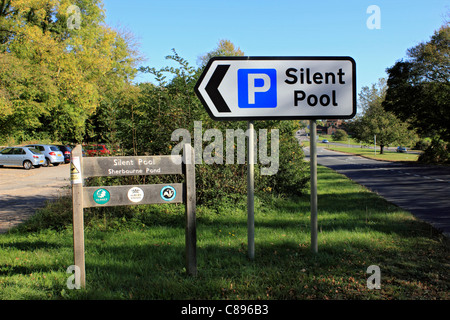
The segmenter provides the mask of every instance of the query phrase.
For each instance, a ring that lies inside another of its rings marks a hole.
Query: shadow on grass
[[[431,265],[427,259],[408,260],[414,248],[404,248],[405,253],[400,254],[396,247],[374,246],[370,240],[362,241],[344,241],[321,243],[318,254],[313,254],[308,246],[300,246],[295,241],[283,241],[275,243],[263,240],[256,242],[256,256],[253,262],[247,258],[246,245],[235,243],[231,247],[207,244],[198,248],[198,276],[194,278],[185,274],[184,245],[164,245],[147,243],[140,246],[114,245],[103,249],[101,254],[92,259],[87,257],[86,265],[88,289],[83,293],[87,299],[215,299],[257,298],[270,299],[303,299],[309,296],[319,296],[323,295],[317,287],[328,290],[343,285],[326,283],[325,280],[342,277],[346,278],[355,278],[364,289],[366,277],[366,269],[370,264],[382,265],[384,280],[394,275],[402,279],[427,281],[426,268],[440,268],[441,261],[434,261]]]
[[[53,243],[40,240],[41,241],[16,241],[12,243],[9,243],[6,245],[8,248],[15,249],[23,251],[32,251],[40,249],[59,249],[63,247],[67,247],[67,246],[60,244]]]
[[[37,265],[35,264],[31,264],[33,265],[25,266],[16,266],[6,265],[0,266],[0,276],[4,276],[25,275],[29,275],[35,273],[42,273],[51,272],[55,270],[54,266],[46,264],[41,264]]]

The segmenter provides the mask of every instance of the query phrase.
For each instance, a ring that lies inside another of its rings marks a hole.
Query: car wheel
[[[23,166],[24,169],[26,170],[30,170],[32,167],[33,166],[31,162],[29,161],[24,161]]]
[[[59,165],[61,163],[53,163],[53,167],[54,165],[55,167]]]
[[[45,158],[44,162],[43,167],[48,167],[50,162],[51,161],[47,158]]]

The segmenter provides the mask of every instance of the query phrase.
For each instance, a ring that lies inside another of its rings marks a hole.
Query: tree
[[[450,27],[448,23],[437,30],[428,42],[420,44],[408,50],[408,59],[400,61],[387,70],[388,76],[388,88],[383,107],[388,111],[392,112],[404,121],[408,121],[420,134],[433,137],[436,141],[441,139],[450,143]]]
[[[80,16],[80,25],[76,28],[71,28],[68,24],[73,14],[69,9],[73,2],[69,0],[5,0],[0,2],[0,82],[0,104],[5,111],[0,113],[0,139],[10,136],[16,136],[20,140],[46,138],[53,140],[80,142],[85,138],[87,120],[94,115],[101,104],[108,102],[115,90],[131,80],[135,72],[135,54],[123,37],[105,24],[105,14],[100,0],[80,0],[76,1]]]
[[[217,48],[203,55],[198,58],[198,62],[201,67],[205,67],[207,63],[212,57],[223,56],[244,56],[244,52],[239,49],[241,48],[235,46],[231,41],[224,39],[223,39],[218,42]]]
[[[246,193],[246,166],[237,162],[235,156],[233,163],[227,163],[225,145],[220,155],[220,150],[211,147],[215,142],[220,143],[220,139],[215,136],[205,138],[206,130],[212,129],[216,132],[220,131],[226,140],[226,129],[241,129],[244,133],[247,128],[247,121],[215,121],[211,119],[194,92],[194,87],[202,71],[202,67],[195,69],[173,49],[173,54],[165,57],[178,63],[178,67],[168,67],[157,70],[151,67],[141,67],[139,71],[150,73],[156,78],[157,84],[145,83],[139,85],[140,92],[137,99],[137,103],[128,105],[121,109],[119,132],[127,150],[141,154],[145,152],[152,154],[169,154],[182,141],[171,141],[172,132],[178,129],[186,129],[191,137],[191,143],[198,145],[194,135],[200,134],[202,148],[195,149],[201,163],[196,164],[197,202],[201,203],[216,204],[218,198],[233,198]],[[303,153],[294,135],[298,121],[257,121],[255,125],[256,133],[260,129],[279,129],[279,169],[276,175],[258,175],[263,164],[257,163],[255,167],[255,183],[257,191],[300,195],[307,183],[306,164],[302,161]],[[206,163],[204,152],[210,153],[218,162]],[[222,48],[216,48],[204,57],[215,56]],[[228,53],[232,54],[231,48],[237,48],[233,45],[228,47]],[[133,132],[140,132],[141,134],[133,136]],[[195,127],[196,123],[201,123],[201,127]],[[268,133],[268,140],[273,137]],[[269,150],[272,156],[276,153]],[[241,55],[240,49],[236,54]],[[270,149],[272,144],[268,143]]]
[[[349,123],[349,128],[353,133],[355,138],[368,144],[373,143],[375,135],[378,144],[380,145],[380,154],[384,154],[384,147],[394,143],[401,144],[411,143],[411,133],[408,129],[408,124],[398,119],[393,113],[385,111],[382,106],[386,92],[386,83],[385,79],[380,79],[378,84],[373,84],[371,88],[367,87],[363,87],[359,95],[359,102],[362,109],[362,115],[358,117]]]
[[[333,136],[333,140],[336,141],[346,141],[348,138],[348,136],[347,132],[342,129],[337,129]]]

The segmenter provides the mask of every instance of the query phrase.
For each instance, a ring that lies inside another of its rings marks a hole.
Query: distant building
[[[341,126],[342,128],[343,121],[339,119],[329,119],[331,120],[326,120],[327,132],[328,135],[331,135],[335,133],[337,129],[342,129]]]
[[[323,121],[323,125],[317,125],[317,128],[318,134],[328,135],[332,135],[333,134],[339,129],[343,129],[343,120],[337,119],[329,119]]]

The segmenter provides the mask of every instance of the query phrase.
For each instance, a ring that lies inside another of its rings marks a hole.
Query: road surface
[[[6,167],[0,168],[0,233],[3,233],[12,227],[22,223],[35,213],[36,209],[45,205],[45,201],[55,199],[59,196],[69,192],[68,186],[70,185],[69,164],[65,164],[55,167],[51,166],[47,167],[35,168],[28,170],[18,167]]]
[[[346,176],[380,195],[387,200],[410,212],[419,219],[427,222],[437,229],[442,231],[446,236],[450,236],[450,167],[421,165],[416,163],[406,163],[379,161],[333,151],[318,146],[317,162],[321,165],[328,167]],[[305,154],[309,160],[309,147],[304,148]]]

